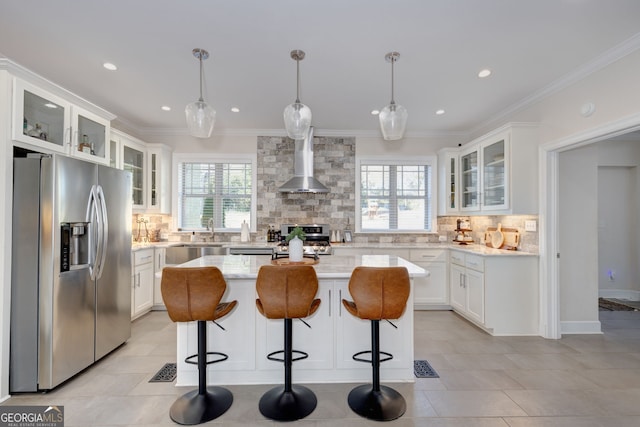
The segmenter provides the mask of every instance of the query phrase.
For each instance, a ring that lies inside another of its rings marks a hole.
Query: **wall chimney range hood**
[[[294,176],[279,188],[279,192],[300,193],[298,192],[311,193],[328,193],[329,189],[313,177],[313,140],[314,128],[310,127],[309,131],[304,139],[295,140],[294,157]]]

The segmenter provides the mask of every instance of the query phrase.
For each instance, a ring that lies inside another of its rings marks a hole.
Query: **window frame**
[[[356,158],[355,200],[355,225],[356,233],[386,234],[391,233],[403,234],[412,233],[437,233],[437,179],[438,175],[437,162],[437,156],[430,156],[408,157],[405,156],[397,157],[366,156],[368,157]],[[398,230],[396,229],[362,229],[361,210],[361,170],[363,165],[394,166],[430,166],[431,183],[427,188],[430,200],[430,207],[429,212],[431,219],[431,229]]]
[[[172,203],[172,226],[175,231],[190,232],[195,231],[197,232],[206,231],[206,227],[185,229],[180,227],[180,198],[181,191],[179,187],[180,180],[180,163],[222,163],[226,164],[241,163],[251,163],[251,185],[250,232],[256,232],[257,212],[257,154],[225,154],[201,153],[174,153],[173,157],[172,172],[173,179],[172,186],[172,194],[174,195]],[[241,228],[215,228],[215,233],[238,233]]]

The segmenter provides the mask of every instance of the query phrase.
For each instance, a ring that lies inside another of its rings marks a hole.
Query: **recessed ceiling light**
[[[371,111],[371,114],[374,115],[379,115],[380,111],[379,110],[375,110],[375,109]]]
[[[117,66],[115,64],[107,62],[106,61],[103,65],[104,68],[108,70],[113,71],[117,70]]]
[[[164,105],[166,106],[162,106],[161,109],[164,111],[170,111],[171,109],[171,107]]]
[[[490,74],[491,76],[491,70],[489,69],[483,69],[478,73],[478,77],[480,78],[484,78],[489,76]]]
[[[435,114],[438,115],[442,115],[446,112],[444,111],[446,110],[440,109],[436,111]]]
[[[241,110],[237,107],[232,107],[231,110],[232,112],[237,113]]]

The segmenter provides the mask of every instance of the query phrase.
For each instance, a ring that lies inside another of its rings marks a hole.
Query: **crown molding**
[[[520,101],[503,110],[474,128],[470,133],[472,134],[480,131],[484,128],[490,127],[506,117],[521,111],[547,97],[559,92],[597,72],[617,61],[633,53],[640,48],[640,34],[639,32],[618,45],[606,51],[600,56],[558,79],[548,85],[526,97]]]
[[[65,99],[74,104],[81,107],[110,121],[114,120],[118,116],[81,97],[51,81],[5,57],[0,57],[0,70],[6,70],[12,75],[28,82]]]

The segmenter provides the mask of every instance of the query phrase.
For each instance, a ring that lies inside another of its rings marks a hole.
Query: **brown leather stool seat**
[[[215,419],[228,410],[234,400],[230,391],[222,387],[212,386],[207,387],[206,365],[228,359],[226,354],[218,352],[207,352],[207,328],[206,321],[215,321],[230,313],[237,304],[236,300],[226,303],[220,303],[226,289],[226,282],[220,270],[216,267],[185,268],[167,267],[162,270],[161,288],[163,300],[172,322],[186,322],[197,321],[198,331],[198,353],[186,358],[185,363],[198,364],[199,388],[185,394],[177,399],[170,408],[170,417],[176,423],[186,425],[200,424]],[[208,355],[219,356],[214,360],[208,361]]]
[[[259,312],[269,319],[284,319],[284,350],[273,352],[266,356],[270,360],[285,362],[285,378],[284,385],[275,387],[264,394],[259,403],[260,412],[266,417],[278,421],[291,421],[301,419],[312,413],[317,404],[317,399],[314,393],[306,387],[299,385],[292,385],[292,362],[309,357],[306,353],[292,349],[292,319],[296,318],[300,319],[313,315],[319,307],[321,300],[315,298],[318,288],[318,282],[314,267],[307,265],[293,265],[283,266],[267,265],[260,268],[256,283],[256,289],[259,297],[256,301],[256,305]],[[284,354],[282,359],[276,358],[276,354]],[[294,358],[293,353],[299,356]]]
[[[410,292],[410,281],[407,269],[403,267],[357,267],[352,273],[349,283],[349,291],[354,301],[342,300],[343,305],[350,314],[361,319],[370,320],[372,350],[359,352],[353,355],[354,360],[372,364],[372,383],[359,386],[353,389],[348,396],[348,402],[351,409],[362,417],[379,421],[387,421],[396,419],[403,415],[406,410],[406,402],[402,395],[392,388],[380,385],[380,363],[394,358],[390,353],[380,351],[379,324],[380,320],[398,319],[404,312]],[[359,357],[371,352],[371,360]]]

